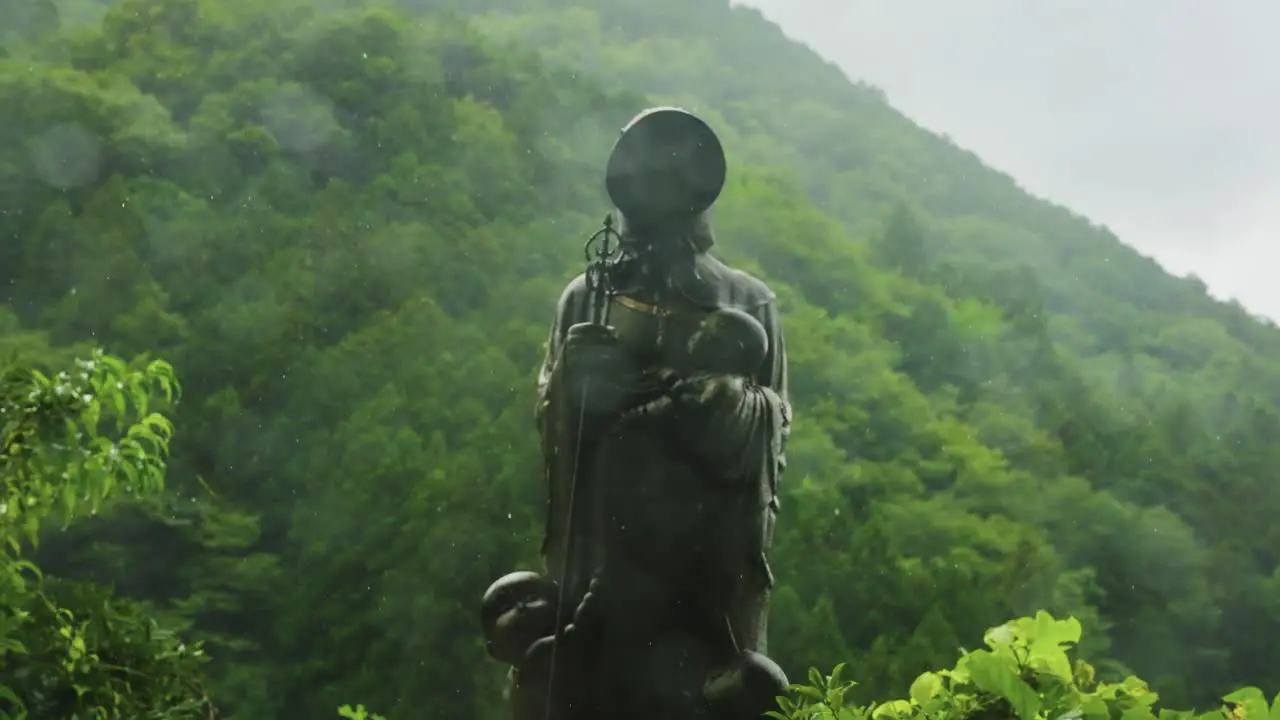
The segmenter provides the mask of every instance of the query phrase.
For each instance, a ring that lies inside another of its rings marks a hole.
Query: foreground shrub
[[[793,697],[779,699],[780,709],[768,715],[777,720],[1280,720],[1280,695],[1270,704],[1258,688],[1243,688],[1224,697],[1225,706],[1203,713],[1155,708],[1158,697],[1142,679],[1131,676],[1118,683],[1097,682],[1093,667],[1072,654],[1081,637],[1081,624],[1073,618],[1058,620],[1043,611],[1034,617],[1017,619],[987,631],[983,639],[988,648],[965,653],[952,669],[923,673],[911,684],[908,698],[861,706],[846,704],[846,698],[856,683],[841,679],[842,665],[826,677],[811,669],[807,684],[792,685]]]
[[[162,491],[172,426],[154,407],[171,403],[179,387],[170,366],[158,360],[138,369],[100,351],[50,376],[19,362],[0,368],[0,720],[60,718],[129,718],[141,720],[196,720],[215,716],[213,708],[201,687],[200,666],[206,661],[199,646],[187,644],[158,624],[147,605],[115,597],[107,588],[45,577],[26,555],[46,525],[65,527],[86,514],[96,514],[116,504],[154,497]]]

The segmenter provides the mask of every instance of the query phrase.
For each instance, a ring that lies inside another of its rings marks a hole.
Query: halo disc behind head
[[[717,136],[705,122],[683,109],[671,107],[658,107],[643,111],[625,126],[609,157],[605,179],[606,189],[613,204],[628,220],[648,222],[695,217],[710,208],[722,191],[726,177],[726,161],[723,148]]]

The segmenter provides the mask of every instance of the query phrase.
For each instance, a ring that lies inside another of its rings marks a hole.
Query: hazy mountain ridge
[[[1199,279],[1175,277],[1104,228],[1064,207],[1026,192],[1013,178],[947,138],[922,127],[895,109],[880,89],[852,79],[808,47],[792,39],[755,9],[713,0],[702,0],[681,6],[671,2],[629,7],[625,3],[523,2],[472,3],[481,27],[501,40],[523,42],[600,83],[690,104],[725,119],[735,162],[784,166],[805,186],[818,205],[846,224],[856,237],[884,220],[887,205],[904,202],[925,216],[933,258],[980,271],[1027,265],[1037,274],[1055,318],[1056,334],[1084,357],[1136,351],[1159,342],[1162,328],[1190,315],[1218,321],[1232,337],[1261,353],[1280,352],[1280,334],[1271,321],[1253,316],[1236,303],[1213,299]],[[1116,337],[1115,324],[1122,315],[1125,328],[1145,327],[1151,336]],[[1268,389],[1280,399],[1280,380],[1268,373]],[[661,52],[667,43],[680,48],[679,52]]]

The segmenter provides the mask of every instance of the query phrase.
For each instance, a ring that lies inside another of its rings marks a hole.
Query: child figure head
[[[762,324],[746,312],[730,308],[715,311],[709,314],[689,340],[688,347],[690,358],[698,371],[720,374],[753,375],[764,361],[769,349],[768,336]]]

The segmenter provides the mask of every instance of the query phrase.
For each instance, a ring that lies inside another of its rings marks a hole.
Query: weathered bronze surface
[[[662,719],[669,720],[749,720],[772,708],[787,679],[765,655],[771,575],[769,556],[790,417],[785,346],[772,293],[762,282],[713,258],[709,225],[701,215],[688,225],[622,234],[629,266],[619,267],[607,326],[592,320],[590,294],[583,275],[568,283],[558,302],[538,383],[537,425],[541,436],[548,502],[544,552],[546,576],[520,572],[501,579],[484,596],[481,617],[491,655],[511,665],[511,704],[516,720]]]

